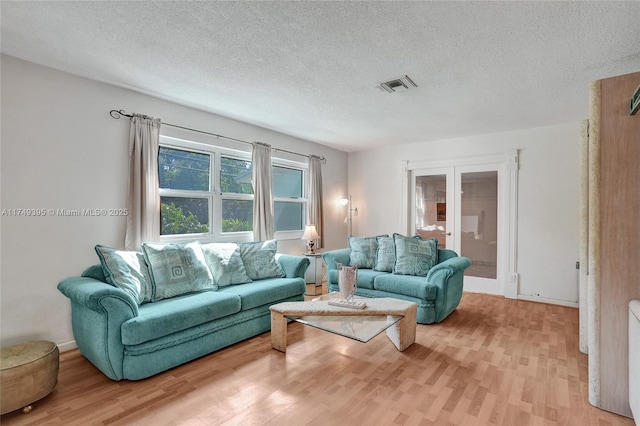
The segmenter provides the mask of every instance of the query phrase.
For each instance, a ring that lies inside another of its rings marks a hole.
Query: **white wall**
[[[343,210],[336,201],[346,196],[347,154],[327,147],[91,80],[82,78],[4,55],[1,59],[1,192],[0,209],[55,209],[124,208],[126,197],[129,119],[114,120],[109,115],[110,109],[123,109],[159,117],[167,122],[249,141],[258,140],[269,143],[274,147],[305,154],[318,154],[328,159],[323,169],[326,247],[331,248],[343,247],[346,236]],[[123,247],[125,219],[120,217],[14,217],[4,215],[1,219],[1,260],[0,269],[1,344],[5,345],[31,339],[51,340],[66,349],[72,340],[69,301],[55,288],[59,281],[70,276],[79,275],[85,268],[99,262],[94,250],[95,244]],[[306,243],[300,240],[279,241],[279,251],[301,255]],[[179,137],[187,134],[164,127],[161,133]],[[250,145],[238,144],[238,148],[250,150]]]
[[[401,145],[349,154],[349,190],[360,213],[354,220],[354,235],[372,235],[384,233],[403,232],[401,228],[401,161],[431,160],[501,153],[517,148],[520,153],[518,207],[518,230],[517,261],[520,278],[519,294],[524,298],[547,302],[573,305],[578,299],[577,272],[574,265],[578,258],[578,229],[579,175],[578,166],[579,122],[561,125],[407,145]]]

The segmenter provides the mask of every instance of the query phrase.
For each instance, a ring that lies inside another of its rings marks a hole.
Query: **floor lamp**
[[[348,216],[345,219],[345,223],[348,223],[349,236],[353,235],[352,234],[352,228],[353,214],[357,215],[358,211],[357,207],[355,208],[353,207],[352,202],[351,195],[349,195],[349,198],[344,198],[340,200],[340,204],[343,206],[349,206]]]

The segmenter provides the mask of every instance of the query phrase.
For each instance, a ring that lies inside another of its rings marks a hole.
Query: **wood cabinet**
[[[587,296],[587,338],[589,361],[589,402],[600,408],[630,417],[628,367],[628,305],[631,300],[640,298],[640,115],[631,116],[629,112],[630,97],[640,84],[640,72],[595,81],[591,86],[590,116],[588,130],[588,233],[587,241],[588,261]]]

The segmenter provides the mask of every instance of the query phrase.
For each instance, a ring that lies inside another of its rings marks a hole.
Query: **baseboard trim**
[[[575,308],[579,308],[579,302],[572,302],[549,298],[534,296],[518,294],[516,299],[526,301],[542,303],[557,305]],[[500,294],[499,292],[481,291],[477,291],[477,289],[465,289],[464,292],[467,293],[479,293],[500,296],[505,298],[504,294]]]
[[[557,299],[546,298],[537,296],[531,296],[518,294],[517,299],[521,300],[544,303],[563,306],[575,308],[579,308],[579,302],[573,302],[565,301]]]
[[[72,350],[77,348],[77,345],[74,339],[72,341],[64,343],[58,343],[57,345],[60,352],[64,352]]]

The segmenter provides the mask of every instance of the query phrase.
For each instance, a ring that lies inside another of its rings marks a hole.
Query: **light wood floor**
[[[417,342],[404,352],[398,352],[384,333],[365,344],[296,323],[289,324],[287,355],[270,349],[270,334],[266,333],[146,380],[114,382],[106,378],[75,350],[61,354],[59,382],[53,393],[35,404],[32,413],[15,412],[1,417],[3,425],[258,425],[634,425],[633,420],[594,408],[587,401],[587,357],[578,351],[578,311],[572,308],[504,299],[500,297],[466,293],[458,309],[440,325],[418,325]]]

